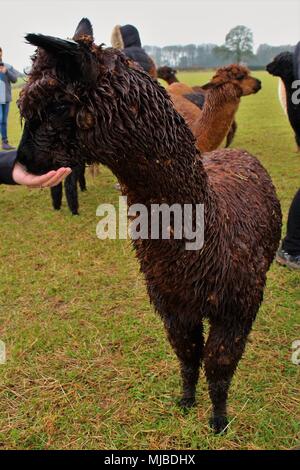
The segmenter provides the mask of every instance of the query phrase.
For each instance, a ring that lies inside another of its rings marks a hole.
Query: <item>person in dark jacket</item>
[[[300,188],[296,193],[289,210],[287,226],[287,232],[286,236],[283,240],[280,248],[277,253],[276,258],[278,263],[294,269],[300,269]],[[294,51],[293,60],[294,76],[296,80],[300,80],[300,43],[299,41]],[[300,107],[300,104],[296,105]]]
[[[291,268],[300,269],[300,188],[294,198],[290,207],[288,218],[287,227],[287,232],[286,236],[283,240],[280,248],[277,253],[276,259],[279,264],[285,265]]]
[[[136,27],[128,24],[123,26],[117,25],[114,28],[112,33],[111,40],[112,47],[122,50],[128,58],[137,63],[151,76],[156,79],[157,77],[156,67],[154,61],[150,58],[142,47],[139,33]]]
[[[7,125],[8,115],[10,103],[12,101],[11,84],[16,82],[18,77],[18,72],[10,65],[2,62],[2,49],[0,46],[0,131],[2,139],[2,149],[7,150],[15,148],[11,146],[8,141],[7,130]]]
[[[0,184],[5,184],[12,185],[16,184],[23,185],[33,188],[43,188],[55,186],[61,182],[67,175],[71,173],[71,169],[63,167],[55,171],[53,170],[43,175],[39,176],[28,173],[24,167],[17,160],[17,149],[12,151],[4,152],[0,152]]]

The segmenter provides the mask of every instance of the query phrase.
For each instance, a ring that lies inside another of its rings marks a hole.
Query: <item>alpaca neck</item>
[[[118,111],[114,119],[112,128],[114,132],[108,137],[103,133],[94,133],[101,136],[98,142],[91,141],[91,146],[87,145],[85,135],[83,134],[85,150],[90,159],[107,165],[117,177],[130,203],[141,203],[147,205],[152,203],[181,204],[191,204],[206,203],[212,206],[213,195],[209,185],[208,178],[196,147],[193,135],[184,120],[176,111],[166,90],[143,73],[133,69],[127,69],[127,82],[130,88],[120,98],[116,106],[114,95],[110,95]],[[111,76],[111,84],[115,81],[120,87],[118,77]],[[120,93],[119,88],[115,88],[116,94]],[[103,135],[106,140],[104,145]]]
[[[207,93],[204,107],[200,117],[194,124],[192,129],[195,136],[196,136],[198,148],[202,151],[210,151],[216,148],[220,145],[227,134],[230,128],[240,101],[240,97],[237,88],[230,84],[226,84],[217,88],[213,88]]]
[[[169,86],[170,85],[174,83],[178,83],[179,81],[175,75],[174,77],[172,77],[167,80],[166,80]]]
[[[211,198],[207,176],[200,157],[193,144],[190,147],[191,154],[187,157],[186,152],[181,151],[179,144],[177,152],[163,153],[156,153],[153,159],[149,160],[145,155],[139,155],[135,162],[128,167],[124,168],[125,171],[115,171],[116,175],[129,198],[131,204],[136,203],[142,203],[146,205],[153,203],[165,203],[169,205],[176,204],[190,204],[205,203]],[[128,157],[132,162],[132,153]],[[186,143],[189,148],[189,138]]]
[[[214,250],[219,242],[219,235],[222,224],[216,195],[211,187],[200,156],[196,154],[192,164],[184,163],[185,155],[180,153],[169,155],[173,159],[172,163],[159,158],[156,164],[152,163],[153,167],[145,174],[139,174],[140,178],[134,180],[130,177],[126,182],[120,177],[122,194],[127,197],[127,203],[129,208],[135,205],[142,205],[148,209],[148,221],[149,233],[155,223],[151,217],[155,206],[166,207],[168,211],[180,205],[182,217],[180,222],[182,229],[183,239],[173,239],[171,244],[164,245],[163,256],[172,258],[183,257],[186,263],[187,256],[197,256],[198,250],[202,250],[202,244],[198,245],[199,233],[193,241],[196,251],[186,251],[185,226],[185,218],[184,214],[187,207],[193,211],[192,228],[199,230],[199,213],[202,209],[200,205],[203,205],[204,215],[205,250],[209,249]],[[161,262],[162,256],[161,242],[150,237],[146,240],[136,240],[132,243],[137,251],[137,256],[141,258],[142,263],[144,263],[143,252],[146,244],[151,253],[152,262]],[[175,229],[175,224],[169,218],[171,231]],[[163,238],[162,232],[159,236]]]
[[[108,136],[100,132],[93,134],[101,137],[97,142],[91,141],[91,148],[84,139],[87,153],[91,160],[106,164],[117,177],[129,205],[142,204],[149,209],[152,204],[166,204],[170,207],[174,204],[180,205],[184,211],[184,204],[192,205],[193,211],[193,222],[195,222],[195,205],[203,204],[205,212],[205,238],[209,240],[209,226],[212,234],[216,232],[215,223],[218,219],[219,215],[217,198],[211,186],[200,156],[195,146],[195,140],[192,133],[182,117],[176,111],[165,89],[148,77],[136,70],[129,69],[127,83],[131,84],[130,91],[122,95],[116,107],[119,112],[112,121],[112,133]],[[179,245],[183,240],[174,240],[174,247]],[[103,121],[99,120],[100,127]]]

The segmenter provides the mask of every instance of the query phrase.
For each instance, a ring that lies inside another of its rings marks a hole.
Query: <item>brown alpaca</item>
[[[228,149],[217,150],[201,158],[194,144],[194,137],[183,119],[174,108],[166,90],[146,73],[132,68],[123,54],[116,50],[94,45],[92,37],[84,36],[73,42],[42,35],[28,34],[26,39],[38,48],[28,80],[20,95],[19,107],[26,124],[18,152],[20,161],[33,173],[40,173],[56,167],[99,162],[109,167],[118,178],[129,205],[142,204],[147,209],[146,234],[132,241],[145,278],[150,299],[163,321],[170,341],[179,359],[183,383],[182,407],[194,406],[200,364],[204,363],[213,409],[210,422],[215,432],[224,431],[228,425],[226,405],[229,386],[246,344],[247,338],[262,300],[267,271],[273,259],[280,239],[281,211],[270,177],[256,158],[244,151]],[[176,204],[182,211],[187,203],[193,209],[188,220],[191,227],[197,227],[196,211],[200,202],[204,205],[205,239],[202,248],[190,249],[186,247],[187,235],[185,222],[179,223],[185,238],[172,236],[175,228],[174,217],[170,218],[167,230],[169,237],[151,237],[153,203],[169,207]],[[210,331],[205,344],[203,333],[203,321],[205,317],[210,322]]]
[[[218,69],[211,81],[202,88],[197,86],[198,91],[204,90],[205,96],[204,106],[202,110],[196,105],[190,102],[191,96],[188,100],[185,95],[195,93],[194,89],[178,82],[171,84],[167,89],[172,99],[177,110],[185,119],[192,131],[196,139],[198,149],[204,152],[213,150],[219,147],[225,137],[230,133],[232,139],[236,129],[236,124],[234,118],[239,106],[241,96],[246,96],[259,91],[261,87],[260,80],[251,77],[248,68],[234,64],[229,66]]]
[[[189,87],[179,81],[176,75],[177,72],[178,71],[168,66],[163,66],[157,69],[157,76],[162,79],[166,81],[169,85],[176,84],[172,86],[172,94],[180,95],[184,95],[187,99],[195,104],[202,109],[204,105],[206,95],[210,87],[210,82],[204,85],[200,86],[195,86]],[[228,148],[233,141],[237,128],[237,124],[235,120],[233,120],[230,128],[228,133],[226,137],[225,147]],[[196,110],[192,113],[196,115]],[[201,98],[199,101],[198,94]]]

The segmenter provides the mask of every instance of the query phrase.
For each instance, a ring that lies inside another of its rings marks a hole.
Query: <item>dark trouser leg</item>
[[[63,187],[62,183],[57,184],[59,185],[50,188],[51,192],[52,203],[53,207],[55,210],[59,210],[61,208],[62,198],[62,191]]]
[[[85,191],[87,190],[86,186],[85,173],[85,165],[80,165],[78,169],[78,180],[81,191]]]
[[[294,198],[290,207],[289,212],[287,226],[287,234],[282,243],[282,247],[284,251],[291,255],[296,256],[300,255],[300,188]]]
[[[210,420],[210,424],[216,434],[222,432],[228,423],[227,416],[227,402],[228,392],[233,375],[244,350],[247,338],[251,328],[252,321],[247,324],[235,323],[232,321],[230,325],[218,323],[212,323],[207,341],[205,345],[204,355],[205,369],[209,387],[209,392],[212,403],[212,415]]]
[[[7,142],[7,123],[9,108],[9,103],[3,103],[5,104],[0,104],[0,130],[2,138],[2,142]]]
[[[202,324],[192,327],[188,325],[185,325],[180,322],[170,319],[165,321],[165,326],[168,338],[180,362],[181,374],[183,383],[182,386],[182,398],[179,404],[183,407],[192,407],[195,403],[195,393],[199,375],[199,369],[203,354],[204,341],[203,336],[203,328]]]
[[[65,182],[65,192],[68,205],[73,215],[78,215],[78,210],[79,206],[78,199],[77,182],[77,179],[76,170],[66,177]]]
[[[300,151],[300,136],[295,133],[295,138],[297,146],[297,151]]]

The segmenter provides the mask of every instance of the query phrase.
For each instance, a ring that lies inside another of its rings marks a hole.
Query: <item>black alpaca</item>
[[[292,88],[292,84],[296,79],[294,69],[293,54],[290,52],[282,52],[275,57],[273,61],[266,66],[267,71],[272,75],[277,76],[281,78],[284,84],[286,94],[287,110],[288,117],[295,134],[295,138],[297,146],[298,151],[300,151],[300,104],[293,103],[292,96],[295,92],[295,88]]]
[[[85,164],[81,165],[74,167],[71,174],[67,176],[64,183],[66,199],[67,199],[68,206],[73,215],[78,215],[79,204],[78,199],[78,194],[77,183],[82,191],[86,191],[85,168]],[[51,188],[51,195],[53,207],[56,210],[60,210],[62,201],[63,191],[63,184],[61,183],[56,186]]]

